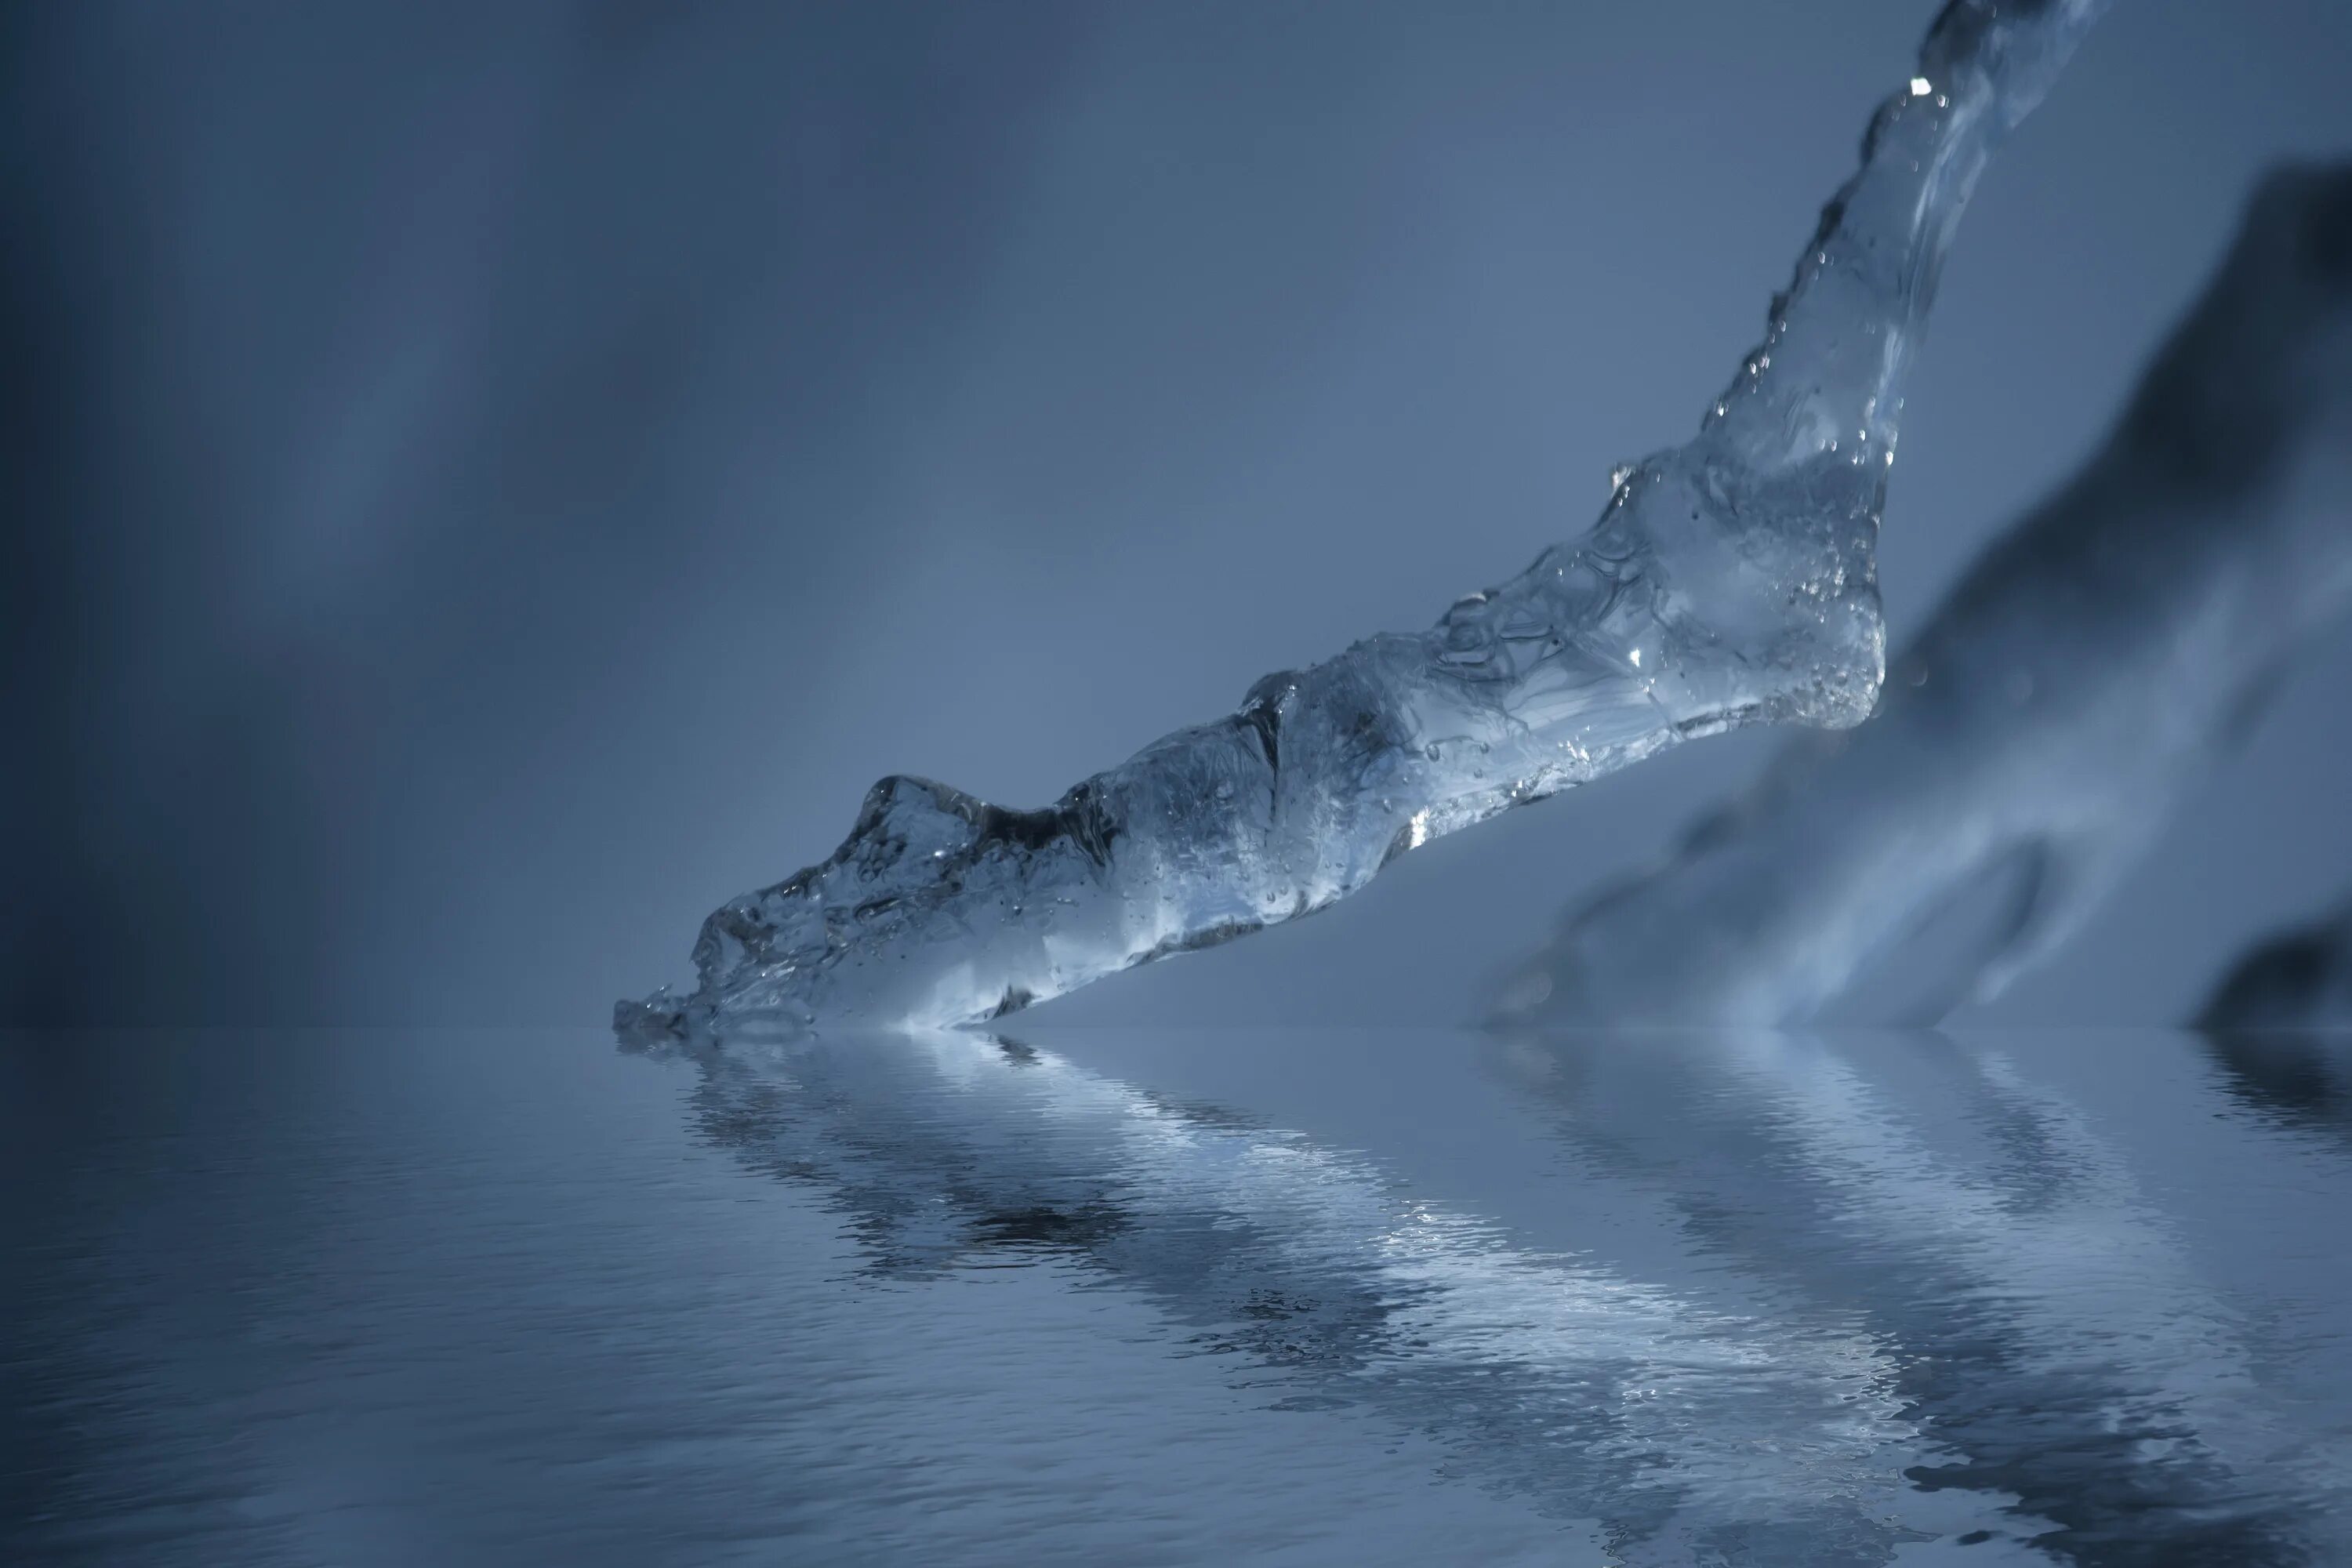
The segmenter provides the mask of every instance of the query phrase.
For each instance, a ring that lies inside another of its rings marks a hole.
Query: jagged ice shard
[[[1265,677],[1227,719],[1171,734],[1038,811],[1006,810],[928,780],[891,776],[874,786],[848,838],[828,860],[713,912],[696,943],[697,991],[618,1005],[615,1026],[630,1035],[669,1034],[719,1016],[953,1023],[996,1016],[1162,954],[1213,943],[1321,908],[1357,889],[1400,851],[1642,760],[1686,739],[1758,721],[1850,727],[1872,711],[1885,665],[1874,552],[1907,374],[1945,253],[1973,186],[1996,144],[2041,100],[2105,0],[1950,0],[1929,28],[1914,77],[1875,111],[1856,173],[1830,203],[1757,347],[1690,440],[1623,471],[1599,523],[1498,588],[1461,598],[1429,632],[1375,636],[1321,665]]]
[[[1979,560],[1889,675],[1881,713],[1860,731],[1794,742],[1745,798],[1700,826],[1672,862],[1575,911],[1550,944],[1502,988],[1504,1018],[1556,1023],[1782,1024],[1807,1020],[1932,1022],[1958,1003],[1986,998],[2064,941],[2138,858],[2312,636],[2352,605],[2352,164],[2284,169],[2266,179],[2221,271],[2153,363],[2105,447]]]

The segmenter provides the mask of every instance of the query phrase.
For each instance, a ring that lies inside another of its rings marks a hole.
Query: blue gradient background
[[[91,3],[6,9],[0,306],[12,516],[0,568],[7,745],[0,751],[0,1018],[18,1022],[583,1022],[669,978],[710,906],[828,853],[876,775],[917,771],[1011,804],[1037,804],[1167,730],[1228,710],[1255,676],[1434,616],[1594,516],[1612,462],[1682,437],[1739,359],[1878,97],[1905,77],[1928,0],[1654,0],[1641,5],[168,5]],[[1979,547],[2082,458],[2222,246],[2256,173],[2278,156],[2352,149],[2352,8],[2302,0],[2125,0],[1990,174],[1948,268],[1895,475],[1881,572],[1897,642]],[[1041,1012],[1059,1022],[1445,1021],[1579,893],[1649,858],[1769,753],[1774,735],[1707,742],[1415,854],[1320,919],[1110,982]],[[2242,943],[2352,881],[2351,637],[2317,647],[2241,755],[2077,946],[1987,1016],[2060,1024],[2177,1019]]]

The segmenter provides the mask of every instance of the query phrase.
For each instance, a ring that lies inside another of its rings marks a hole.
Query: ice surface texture
[[[998,1015],[1169,952],[1208,945],[1325,906],[1362,886],[1391,857],[1435,837],[1642,760],[1685,739],[1758,721],[1851,726],[1871,712],[1885,666],[1874,552],[1908,368],[1958,217],[1992,149],[2045,93],[2105,0],[1951,0],[1930,26],[1915,77],[1876,110],[1856,174],[1830,203],[1757,347],[1688,442],[1626,470],[1597,525],[1496,589],[1463,597],[1427,633],[1375,636],[1321,665],[1265,677],[1227,719],[1171,734],[1038,811],[1007,810],[928,780],[895,775],[874,786],[848,838],[828,860],[715,911],[696,942],[697,991],[616,1008],[625,1033],[671,1032],[719,1016],[954,1023]]]
[[[1895,659],[1879,715],[1861,730],[1794,742],[1747,798],[1698,828],[1671,864],[1574,913],[1549,948],[1503,988],[1504,1016],[1557,1022],[1781,1023],[1846,1013],[1850,1021],[1930,1021],[1964,999],[1987,996],[2064,939],[2151,842],[2161,822],[2228,744],[2306,637],[2352,601],[2352,165],[2283,170],[2264,183],[2218,277],[2157,359],[2104,450],[1979,562],[1915,645]]]

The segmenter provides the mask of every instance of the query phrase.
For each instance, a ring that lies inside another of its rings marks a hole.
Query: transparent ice
[[[2155,840],[2159,826],[2230,745],[2309,637],[2352,605],[2352,165],[2284,169],[2265,181],[2220,273],[2155,361],[2104,450],[1980,559],[1889,676],[1880,713],[1859,731],[1794,741],[1746,798],[1699,827],[1671,863],[1574,912],[1548,948],[1503,987],[1504,1016],[1558,1022],[1774,1023],[1808,1020],[1932,1022],[1961,1002],[1988,997],[2063,942]]]
[[[1885,664],[1874,552],[1909,368],[1944,256],[1969,196],[1995,145],[2040,101],[2105,0],[1950,0],[1931,26],[1913,77],[1875,111],[1857,172],[1829,204],[1757,346],[1689,442],[1623,469],[1599,523],[1497,588],[1461,598],[1429,632],[1374,636],[1320,665],[1264,678],[1227,719],[1172,733],[1038,811],[1006,810],[929,780],[894,775],[873,786],[848,838],[828,860],[713,912],[695,945],[696,993],[619,1005],[615,1024],[627,1034],[667,1033],[718,1016],[954,1023],[999,1015],[1163,954],[1216,942],[1323,907],[1360,888],[1394,855],[1507,809],[1633,763],[1687,739],[1759,721],[1850,727],[1872,711]]]

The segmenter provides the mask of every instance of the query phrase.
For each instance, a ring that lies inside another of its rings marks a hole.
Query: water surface
[[[589,1033],[315,1033],[15,1037],[6,1042],[6,1560],[106,1563],[2322,1563],[2352,1561],[2351,1077],[2342,1047],[2157,1034],[1518,1037],[1400,1030],[1066,1032],[854,1037],[646,1058]]]

